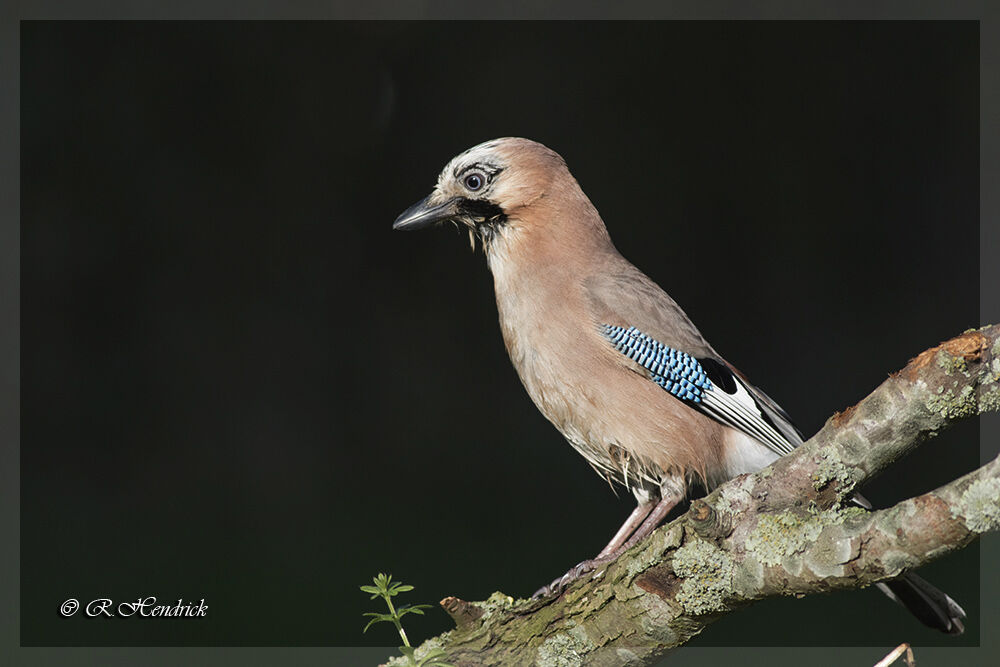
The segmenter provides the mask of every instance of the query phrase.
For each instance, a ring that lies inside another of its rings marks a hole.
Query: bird
[[[500,327],[505,347],[523,386],[538,409],[602,477],[624,487],[636,497],[636,507],[597,557],[584,561],[535,594],[535,598],[559,593],[568,583],[616,557],[648,536],[694,487],[713,488],[738,475],[763,469],[804,442],[787,413],[712,347],[673,298],[616,250],[604,221],[559,154],[542,144],[525,138],[505,137],[478,144],[448,161],[430,194],[397,216],[393,230],[415,231],[450,222],[467,231],[473,248],[479,241],[493,279]],[[950,634],[961,634],[965,612],[953,599],[913,573],[878,586],[926,625]],[[858,494],[853,502],[870,510],[871,505]]]

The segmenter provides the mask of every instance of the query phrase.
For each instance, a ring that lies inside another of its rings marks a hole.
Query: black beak
[[[392,228],[396,230],[413,231],[428,228],[434,224],[448,220],[456,216],[458,212],[457,199],[451,199],[441,204],[434,205],[429,203],[430,196],[416,203],[401,214],[395,221]]]

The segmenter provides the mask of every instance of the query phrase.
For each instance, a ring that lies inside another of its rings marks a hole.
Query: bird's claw
[[[601,564],[606,561],[603,559],[591,559],[579,563],[562,576],[557,578],[547,585],[539,589],[532,595],[532,599],[537,599],[560,594],[568,585],[583,575],[596,569]]]

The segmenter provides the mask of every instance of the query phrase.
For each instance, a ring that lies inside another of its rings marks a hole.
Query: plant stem
[[[399,618],[389,596],[385,594],[383,597],[385,600],[391,613],[393,622],[405,646],[409,647],[411,646],[404,630],[401,625]]]

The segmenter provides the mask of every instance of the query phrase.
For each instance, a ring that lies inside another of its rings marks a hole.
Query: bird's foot
[[[584,561],[571,568],[565,575],[554,580],[549,584],[539,589],[532,595],[532,599],[537,599],[557,595],[561,593],[568,585],[585,574],[594,571],[600,566],[612,560],[611,558],[596,558]]]

